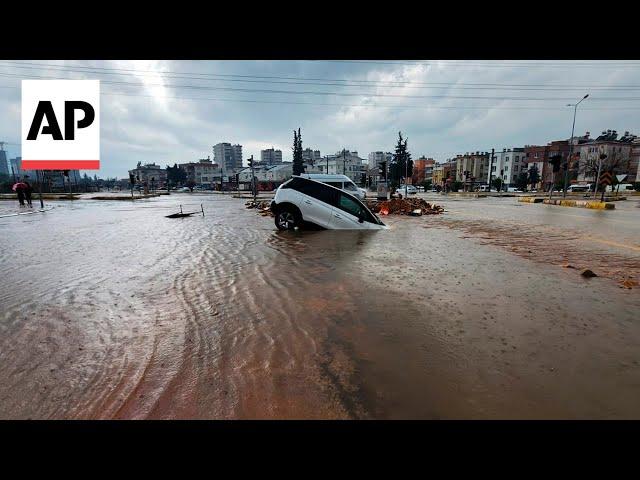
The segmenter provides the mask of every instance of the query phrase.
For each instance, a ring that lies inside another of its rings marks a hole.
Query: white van
[[[363,201],[366,197],[366,190],[358,187],[355,184],[348,176],[344,175],[318,174],[301,174],[300,177],[310,179],[338,188],[351,194]]]
[[[609,192],[613,191],[614,192],[624,192],[626,193],[635,191],[634,185],[632,184],[626,183],[625,183],[617,185],[611,186],[610,185],[606,187],[606,191]]]
[[[567,192],[588,192],[590,188],[590,185],[581,185],[575,184],[567,187]]]

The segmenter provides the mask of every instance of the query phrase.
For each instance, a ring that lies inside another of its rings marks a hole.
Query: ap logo
[[[29,170],[45,169],[60,170],[73,170],[77,169],[94,170],[100,167],[100,89],[98,80],[22,80],[22,169]]]

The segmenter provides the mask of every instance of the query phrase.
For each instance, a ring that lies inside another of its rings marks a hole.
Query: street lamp
[[[590,96],[587,93],[580,101],[575,104],[567,104],[567,106],[574,106],[574,112],[572,130],[570,141],[570,147],[569,156],[566,167],[565,172],[564,184],[563,193],[563,198],[566,198],[566,194],[568,186],[569,164],[571,160],[573,151],[573,140],[574,136],[575,122],[577,110],[578,105],[584,100]],[[553,184],[551,188],[553,189]]]

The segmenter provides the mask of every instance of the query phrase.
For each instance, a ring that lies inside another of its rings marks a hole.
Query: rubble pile
[[[425,215],[431,215],[444,213],[444,207],[429,203],[420,198],[408,198],[404,199],[394,199],[382,201],[372,200],[366,201],[371,211],[379,215],[397,214],[418,216]]]
[[[257,209],[259,214],[263,216],[274,216],[270,208],[270,201],[255,201],[251,200],[247,202],[246,201],[245,205],[248,210],[252,208]]]

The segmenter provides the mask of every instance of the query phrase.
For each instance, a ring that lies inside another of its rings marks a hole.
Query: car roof
[[[300,177],[303,178],[318,180],[320,178],[329,180],[333,179],[334,180],[345,180],[352,181],[348,176],[341,174],[301,174]]]

